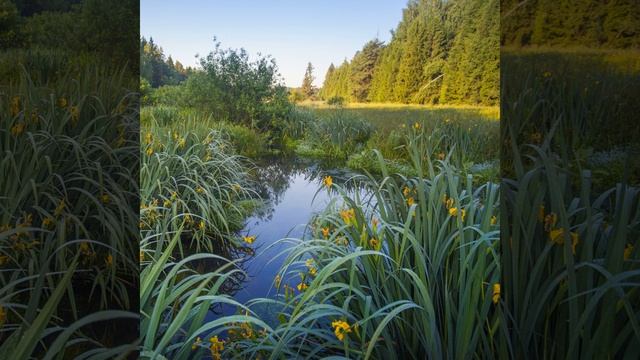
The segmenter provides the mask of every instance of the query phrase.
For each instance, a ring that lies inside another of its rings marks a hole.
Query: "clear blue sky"
[[[225,48],[245,48],[251,56],[259,53],[274,56],[286,86],[300,86],[308,62],[312,62],[316,79],[315,86],[321,86],[325,73],[331,62],[338,65],[346,58],[350,59],[368,40],[378,37],[386,43],[390,38],[390,32],[399,22],[407,0],[232,0],[198,1],[141,0],[141,35],[147,38],[152,36],[155,42],[161,46],[166,54],[188,66],[197,64],[195,54],[206,56],[214,46],[212,40],[215,35]]]

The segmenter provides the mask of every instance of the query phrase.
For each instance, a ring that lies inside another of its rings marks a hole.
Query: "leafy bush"
[[[149,100],[148,104],[154,105],[177,106],[181,106],[184,102],[183,98],[185,90],[184,86],[178,85],[165,85],[155,89],[151,89],[149,92]]]
[[[329,105],[334,106],[340,106],[344,105],[346,101],[344,97],[338,96],[334,96],[327,99],[326,103]]]
[[[260,57],[254,61],[250,61],[247,53],[244,49],[236,50],[232,49],[224,50],[220,47],[220,43],[216,43],[215,48],[208,56],[201,59],[202,71],[193,74],[185,81],[185,105],[194,107],[212,114],[214,118],[239,124],[264,132],[271,131],[273,137],[279,137],[280,131],[276,125],[279,120],[287,116],[291,106],[288,100],[286,88],[280,83],[275,62],[271,57]]]

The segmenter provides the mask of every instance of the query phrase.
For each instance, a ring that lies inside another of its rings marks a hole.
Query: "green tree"
[[[196,107],[209,112],[218,119],[239,123],[258,130],[277,136],[281,128],[280,122],[284,121],[289,113],[291,104],[288,100],[288,93],[286,88],[282,85],[275,61],[272,57],[261,56],[254,61],[250,61],[247,52],[243,49],[222,49],[219,42],[215,41],[215,49],[205,57],[200,59],[202,70],[192,73],[185,82],[184,105]]]
[[[335,71],[335,67],[333,63],[331,63],[325,75],[324,81],[322,87],[319,91],[318,93],[321,99],[326,100],[330,97],[330,95],[332,92],[332,87],[335,81],[334,76]]]
[[[14,3],[8,0],[0,0],[0,49],[5,49],[19,46],[20,18],[18,11]]]
[[[313,67],[310,61],[306,69],[301,88],[301,90],[307,100],[313,97],[315,93],[315,89],[313,85],[315,78],[313,75]]]
[[[351,62],[350,83],[351,81],[351,97],[354,101],[361,102],[367,102],[374,71],[377,62],[384,45],[380,40],[375,39],[368,42],[361,51],[357,52]]]

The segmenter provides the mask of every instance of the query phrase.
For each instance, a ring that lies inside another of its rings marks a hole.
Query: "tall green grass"
[[[409,178],[388,173],[382,161],[383,179],[365,176],[355,178],[366,191],[363,196],[346,191],[336,184],[318,191],[336,191],[340,199],[309,223],[309,239],[284,239],[295,243],[274,286],[279,288],[279,299],[255,299],[249,306],[267,303],[282,308],[279,325],[262,337],[232,336],[243,350],[238,356],[274,358],[309,358],[336,357],[386,359],[434,358],[487,356],[498,352],[497,332],[500,324],[500,309],[498,297],[494,303],[494,287],[500,280],[497,213],[498,185],[489,183],[474,188],[470,177],[462,177],[446,159],[434,161],[421,157],[421,149],[430,147],[433,140],[421,134],[410,137],[407,149],[418,176]],[[337,334],[335,329],[339,324],[348,330]]]
[[[630,135],[634,130],[622,126],[633,121],[626,112],[637,105],[620,101],[629,97],[635,75],[624,74],[599,62],[600,55],[579,54],[536,53],[532,54],[514,54],[504,57],[503,72],[509,76],[503,79],[504,103],[512,105],[503,109],[502,141],[504,154],[501,166],[504,173],[501,198],[502,218],[503,308],[500,333],[501,355],[506,358],[637,358],[640,354],[639,298],[640,276],[638,253],[640,230],[640,190],[629,170],[631,152],[626,153],[627,174],[602,181],[597,168],[592,168],[583,158],[591,151],[611,150],[614,146],[624,146],[634,142]],[[528,76],[518,76],[519,71],[528,71]]]
[[[137,322],[136,305],[138,233],[135,209],[137,202],[137,101],[135,93],[127,90],[132,85],[124,72],[89,66],[74,77],[47,79],[37,76],[40,72],[21,69],[19,78],[0,87],[0,170],[4,176],[0,180],[0,323],[0,353],[15,359],[39,357],[49,358],[85,354],[103,355],[124,354],[135,350],[135,332],[120,332],[122,338],[108,339],[114,333],[113,324],[125,325]],[[45,75],[58,64],[38,64],[37,56],[33,60]]]
[[[247,179],[247,160],[235,154],[233,146],[225,140],[222,132],[201,127],[185,130],[177,119],[169,125],[162,126],[159,119],[152,117],[143,122],[141,155],[141,198],[140,225],[142,236],[140,247],[141,275],[140,285],[141,333],[142,341],[141,358],[164,358],[177,359],[198,358],[208,354],[217,358],[222,352],[209,348],[218,341],[210,340],[239,324],[252,323],[267,329],[267,325],[250,314],[250,310],[232,299],[232,290],[245,275],[237,263],[246,251],[236,233],[242,226],[245,218],[256,205],[257,197]],[[247,314],[221,318],[207,323],[203,322],[212,308],[223,304],[230,304],[246,310]]]

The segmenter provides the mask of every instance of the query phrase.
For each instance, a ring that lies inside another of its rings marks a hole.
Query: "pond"
[[[254,255],[246,257],[241,266],[248,275],[236,289],[233,295],[234,299],[243,304],[254,298],[272,298],[276,296],[276,290],[273,283],[287,256],[287,250],[292,243],[278,240],[286,238],[304,238],[306,225],[313,216],[324,209],[337,194],[331,194],[321,187],[323,178],[328,175],[332,176],[334,183],[341,184],[356,174],[346,169],[333,166],[319,161],[299,158],[270,158],[260,160],[256,165],[254,175],[260,196],[266,200],[265,206],[246,220],[244,228],[238,234],[244,236],[256,236],[256,240],[251,246]],[[273,326],[277,320],[277,310],[266,306],[252,308],[262,320]],[[233,315],[238,311],[235,307],[225,305],[214,310],[207,320],[211,320],[221,316]],[[293,287],[298,283],[288,282]]]

